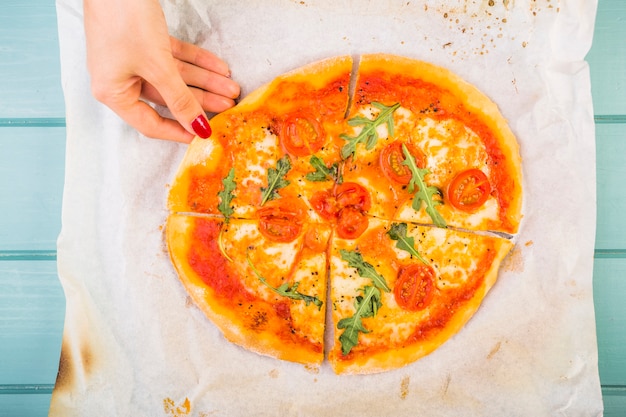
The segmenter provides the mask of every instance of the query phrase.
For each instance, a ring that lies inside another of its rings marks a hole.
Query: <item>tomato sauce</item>
[[[203,175],[192,169],[190,172],[190,178],[187,201],[188,206],[193,212],[208,213],[215,213],[219,203],[215,189],[215,182],[222,180],[215,175]]]
[[[196,219],[194,232],[192,236],[192,242],[188,256],[189,264],[196,273],[200,276],[204,283],[215,291],[216,296],[226,301],[231,301],[231,303],[240,302],[241,300],[250,301],[257,298],[245,289],[238,276],[236,276],[228,265],[228,261],[223,255],[217,243],[221,225],[221,222],[202,219]]]

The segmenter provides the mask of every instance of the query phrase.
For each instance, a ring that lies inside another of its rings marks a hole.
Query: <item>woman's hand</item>
[[[210,136],[211,130],[204,111],[220,112],[233,106],[240,90],[238,84],[230,79],[228,65],[210,52],[196,46],[173,38],[169,36],[164,15],[158,0],[84,0],[84,18],[87,47],[87,63],[91,78],[92,92],[97,99],[107,105],[129,124],[148,137],[173,140],[188,143],[197,135],[204,138]],[[167,106],[176,120],[161,117],[151,106],[141,99]]]

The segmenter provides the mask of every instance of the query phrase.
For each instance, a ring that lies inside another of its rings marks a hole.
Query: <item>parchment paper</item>
[[[256,355],[227,342],[189,299],[171,266],[164,243],[167,191],[187,146],[144,138],[91,97],[85,61],[81,0],[57,0],[63,81],[67,110],[67,159],[62,231],[58,243],[59,274],[68,302],[59,375],[53,394],[51,415],[58,416],[384,416],[593,416],[602,414],[592,291],[592,269],[595,228],[595,148],[589,70],[584,58],[591,44],[597,2],[588,0],[495,0],[369,1],[363,0],[163,1],[171,34],[210,49],[229,63],[234,77],[243,87],[243,96],[281,73],[313,61],[336,55],[387,52],[424,60],[449,68],[479,88],[498,104],[520,142],[524,177],[524,217],[516,245],[481,308],[462,331],[429,356],[400,370],[369,376],[335,376],[326,364],[317,373],[298,365]]]

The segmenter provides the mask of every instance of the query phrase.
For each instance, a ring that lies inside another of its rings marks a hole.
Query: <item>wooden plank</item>
[[[618,258],[616,259],[596,259],[594,266],[594,294],[598,344],[600,377],[602,385],[626,386],[626,356],[624,352],[626,345],[626,303],[624,302],[626,293],[626,258]]]
[[[5,118],[16,117],[64,117],[64,103],[61,85],[59,51],[55,2],[48,0],[30,0],[26,2],[17,0],[4,0],[0,9],[0,92],[0,115]]]
[[[591,72],[592,92],[595,113],[601,115],[626,115],[626,69],[626,49],[624,45],[626,38],[626,2],[622,0],[599,0],[594,32],[594,37],[592,47],[586,58],[589,63]]]
[[[8,394],[4,395],[0,395],[0,417],[44,417],[48,415],[49,405],[51,398],[51,394]]]
[[[626,413],[626,388],[621,387],[618,389],[603,389],[604,413],[604,417],[623,417]]]
[[[20,128],[2,127],[0,131],[0,188],[4,196],[0,201],[0,250],[54,250],[61,223],[61,209],[64,178],[65,140],[65,128]]]
[[[626,187],[623,182],[626,177],[626,124],[596,124],[596,160],[597,188],[597,214],[596,249],[605,250],[626,249],[626,222],[624,216],[626,209]]]
[[[56,378],[60,353],[65,309],[65,300],[63,291],[57,275],[56,262],[44,261],[6,261],[0,263],[0,338],[0,385],[29,384],[53,384]]]

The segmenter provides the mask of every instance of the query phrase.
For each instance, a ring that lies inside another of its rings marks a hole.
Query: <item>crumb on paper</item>
[[[318,365],[314,365],[308,364],[306,366],[305,364],[305,369],[309,372],[313,374],[319,374],[320,369]]]
[[[449,387],[451,380],[451,376],[449,373],[446,377],[446,379],[442,387],[442,392],[441,396],[442,398],[446,396],[448,392]]]
[[[279,373],[278,369],[273,369],[269,371],[269,376],[274,379],[278,378],[279,374]]]
[[[527,247],[529,247],[533,245],[535,243],[531,240],[530,240],[526,242],[525,245]]]
[[[503,342],[497,342],[488,354],[486,358],[489,359],[490,359],[500,350],[502,343]]]
[[[185,299],[185,308],[191,308],[195,306],[195,304],[193,300],[190,296],[187,296]]]
[[[400,398],[404,400],[407,396],[409,392],[410,376],[406,376],[402,378],[400,386]]]
[[[516,272],[524,272],[524,261],[521,248],[515,246],[511,251],[505,258],[502,265],[502,269],[505,271]]]
[[[166,415],[174,417],[181,417],[189,415],[191,411],[191,405],[189,399],[186,397],[180,405],[178,405],[170,398],[168,397],[163,400],[164,411]]]

